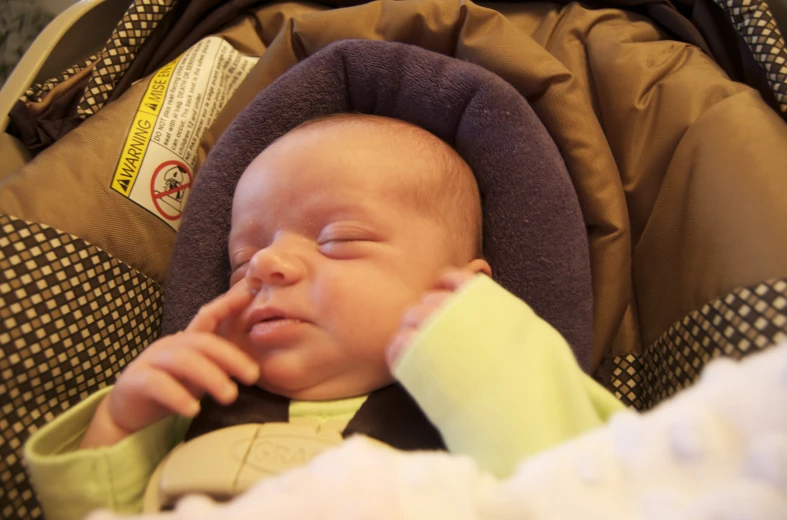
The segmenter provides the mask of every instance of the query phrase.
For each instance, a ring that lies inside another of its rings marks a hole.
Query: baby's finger
[[[440,290],[455,291],[460,287],[475,277],[475,273],[466,269],[452,269],[441,276],[436,283],[435,288]]]
[[[179,381],[183,386],[195,399],[200,400],[204,394],[204,390],[193,384],[187,381]]]
[[[416,331],[408,328],[402,330],[396,335],[386,351],[386,360],[389,368],[393,369],[397,360],[405,349],[411,344],[413,337],[416,333]]]
[[[452,294],[446,291],[430,291],[423,296],[420,303],[406,310],[403,316],[402,323],[402,327],[407,327],[418,328],[445,300]]]
[[[212,395],[218,402],[226,405],[231,403],[237,398],[238,392],[237,386],[224,371],[197,349],[170,349],[150,361],[152,366],[163,371],[179,380],[186,390],[193,396],[195,387]]]
[[[433,291],[428,291],[422,294],[420,301],[420,305],[434,309],[440,306],[447,299],[452,296],[452,292],[444,290],[431,290]]]
[[[201,307],[195,316],[185,330],[188,332],[216,332],[224,320],[231,316],[234,312],[238,312],[251,302],[254,296],[244,279],[235,284],[230,290]]]
[[[249,385],[256,383],[259,378],[259,365],[245,352],[232,342],[214,334],[202,332],[189,332],[172,337],[174,341],[178,341],[177,347],[197,351],[210,360],[228,375],[236,378],[242,382]]]
[[[129,387],[133,392],[150,400],[175,413],[188,417],[195,417],[200,409],[199,401],[179,382],[173,377],[165,372],[149,365],[144,371],[139,371],[125,381],[125,386]]]

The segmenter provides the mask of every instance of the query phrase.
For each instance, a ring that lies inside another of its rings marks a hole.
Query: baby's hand
[[[113,445],[133,433],[169,415],[177,414],[192,417],[199,412],[199,399],[207,392],[222,404],[230,404],[237,398],[238,390],[231,376],[249,385],[258,381],[259,367],[251,358],[234,344],[219,335],[222,324],[249,303],[253,296],[243,280],[225,293],[201,308],[184,332],[160,338],[148,347],[124,369],[113,388],[99,406],[80,446],[86,448]]]
[[[386,351],[388,365],[392,370],[397,359],[411,343],[414,336],[422,324],[458,289],[474,277],[475,273],[465,269],[454,269],[447,272],[438,279],[433,289],[424,292],[419,302],[405,311],[399,330]]]

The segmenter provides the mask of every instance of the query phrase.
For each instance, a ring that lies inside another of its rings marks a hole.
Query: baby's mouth
[[[292,313],[270,304],[255,309],[251,311],[247,318],[247,322],[251,328],[261,323],[267,323],[296,318]]]
[[[253,326],[262,325],[270,326],[279,325],[288,322],[301,322],[301,320],[294,318],[285,317],[281,316],[282,317],[275,317],[264,319]]]
[[[256,343],[263,343],[280,342],[295,338],[298,335],[306,321],[299,318],[290,313],[272,306],[268,306],[254,310],[249,316],[248,324],[249,322],[248,332],[251,339]]]
[[[274,321],[276,321],[290,319],[285,316],[272,316],[272,317],[261,320],[260,323],[264,323]]]
[[[274,343],[278,344],[297,339],[302,329],[305,322],[295,318],[281,317],[271,317],[258,322],[252,326],[249,332],[249,336],[254,343],[267,345]]]

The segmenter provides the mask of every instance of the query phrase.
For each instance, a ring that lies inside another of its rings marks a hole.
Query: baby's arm
[[[454,272],[442,278],[435,290],[425,294],[420,303],[405,314],[400,332],[389,348],[389,362],[394,373],[441,432],[450,451],[472,455],[481,466],[501,477],[509,476],[522,459],[603,424],[613,412],[624,408],[613,396],[581,371],[568,345],[558,332],[534,313],[531,308],[485,276]]]
[[[106,508],[119,512],[130,513],[140,511],[147,482],[158,464],[175,445],[183,439],[190,420],[175,416],[166,418],[126,438],[113,446],[94,449],[79,449],[79,443],[98,406],[112,389],[105,388],[77,404],[33,434],[25,445],[24,453],[30,476],[47,520],[81,520],[92,510]]]
[[[25,447],[25,457],[45,514],[49,520],[81,519],[90,511],[101,508],[127,513],[140,511],[144,491],[151,474],[160,461],[184,437],[189,421],[183,417],[192,414],[198,397],[206,390],[224,402],[234,399],[237,391],[229,378],[230,374],[245,382],[257,382],[258,368],[243,353],[218,335],[223,320],[243,303],[245,296],[236,290],[229,292],[203,308],[184,332],[155,341],[124,370],[115,386],[101,391],[72,408],[31,436]],[[200,371],[193,377],[191,371]],[[188,377],[179,377],[187,371]]]
[[[192,418],[199,412],[199,399],[207,391],[220,403],[231,404],[237,397],[237,387],[230,377],[234,377],[248,384],[256,383],[259,376],[259,368],[249,356],[232,343],[218,335],[219,329],[224,321],[248,304],[252,295],[243,280],[226,293],[201,308],[184,332],[161,338],[149,346],[123,371],[114,387],[100,404],[80,444],[81,449],[113,445],[132,434],[170,415],[177,414]]]

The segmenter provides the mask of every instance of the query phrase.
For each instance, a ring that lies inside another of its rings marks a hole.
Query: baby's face
[[[270,147],[250,165],[239,182],[234,198],[229,249],[232,268],[231,285],[245,279],[251,287],[260,287],[252,303],[231,322],[230,338],[261,363],[260,387],[294,399],[325,400],[364,394],[393,381],[385,361],[385,349],[399,325],[404,308],[416,302],[448,265],[456,265],[442,223],[410,202],[408,194],[432,165],[413,150],[401,150],[386,144],[385,138],[353,125],[335,125],[323,128],[307,128],[292,133]]]

